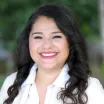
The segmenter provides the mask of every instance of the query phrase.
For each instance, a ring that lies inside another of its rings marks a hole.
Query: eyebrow
[[[55,31],[57,32],[52,32],[52,34],[63,33],[60,31]]]
[[[40,32],[36,32],[32,33],[32,35],[39,34],[43,35],[42,34],[44,33]]]
[[[42,35],[44,33],[40,32],[35,32],[31,34],[33,35],[38,34]],[[60,31],[55,31],[57,32],[52,32],[52,34],[63,33]]]

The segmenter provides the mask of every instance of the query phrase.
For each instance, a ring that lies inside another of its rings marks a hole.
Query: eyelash
[[[41,36],[38,36],[34,37],[34,39],[42,39],[42,37]],[[60,36],[55,36],[52,38],[63,38]]]
[[[41,39],[43,38],[39,36],[35,36],[37,37],[34,37],[34,39]]]
[[[63,38],[60,36],[55,36],[52,38]]]

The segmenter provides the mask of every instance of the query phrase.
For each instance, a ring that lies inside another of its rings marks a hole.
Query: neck
[[[48,86],[52,84],[58,76],[61,71],[61,67],[60,69],[58,69],[50,71],[48,69],[48,71],[44,69],[45,70],[39,69],[37,70],[36,79],[36,84],[41,85]]]

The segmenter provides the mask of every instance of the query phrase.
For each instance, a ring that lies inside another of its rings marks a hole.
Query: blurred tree
[[[99,35],[98,27],[98,7],[97,0],[0,0],[0,33],[0,37],[4,42],[5,48],[10,49],[10,50],[14,48],[16,39],[22,30],[29,16],[33,10],[39,6],[44,3],[50,3],[54,2],[62,5],[67,6],[71,9],[77,19],[78,24],[80,24],[80,29],[83,35],[87,37],[94,37]]]

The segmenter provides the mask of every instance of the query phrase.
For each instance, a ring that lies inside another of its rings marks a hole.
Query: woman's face
[[[63,67],[64,64],[69,55],[69,48],[66,37],[64,35],[57,26],[53,19],[45,17],[46,16],[40,16],[33,25],[32,28],[32,29],[29,36],[29,48],[30,54],[32,58],[38,65],[38,67],[46,69],[51,69],[55,68],[54,69],[59,67]]]

